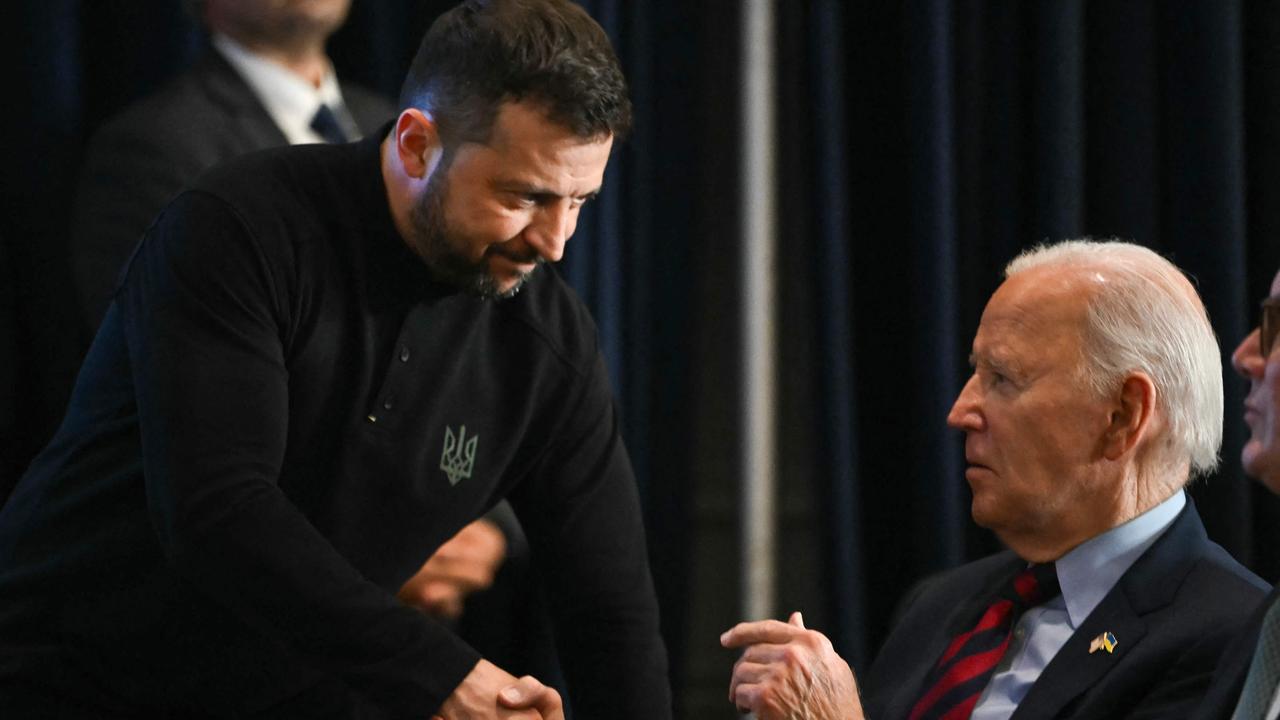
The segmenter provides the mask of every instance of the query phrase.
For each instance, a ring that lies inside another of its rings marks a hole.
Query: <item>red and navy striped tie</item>
[[[1008,647],[1013,626],[1023,611],[1052,599],[1061,592],[1052,563],[1029,567],[1018,574],[984,613],[974,628],[955,637],[946,649],[923,685],[927,690],[912,709],[908,720],[965,720],[969,718],[977,702]]]

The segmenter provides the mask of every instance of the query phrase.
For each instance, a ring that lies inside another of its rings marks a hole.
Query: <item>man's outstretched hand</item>
[[[805,629],[801,615],[796,611],[787,624],[774,620],[740,623],[721,635],[721,645],[731,649],[746,648],[735,664],[729,690],[729,700],[742,712],[753,712],[759,720],[863,720],[855,678],[849,666],[835,651],[827,637],[817,631]]]

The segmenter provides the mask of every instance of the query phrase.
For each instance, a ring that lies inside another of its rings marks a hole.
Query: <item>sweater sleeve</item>
[[[546,457],[536,466],[532,478],[513,494],[512,502],[529,538],[537,568],[544,574],[556,631],[556,639],[575,714],[588,718],[668,718],[672,712],[666,653],[659,631],[657,602],[648,563],[641,509],[633,473],[624,446],[602,356],[597,354],[576,395],[566,406],[565,422]]]
[[[231,610],[248,628],[292,647],[394,717],[428,717],[480,659],[477,653],[445,628],[406,606],[363,577],[331,544],[277,486],[288,438],[289,388],[281,337],[287,337],[288,282],[292,274],[287,252],[267,253],[228,206],[208,194],[188,191],[170,205],[137,252],[118,296],[136,391],[148,507],[152,525],[169,565],[214,601]]]

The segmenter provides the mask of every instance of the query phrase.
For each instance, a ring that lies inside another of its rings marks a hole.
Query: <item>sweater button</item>
[[[402,346],[400,350],[399,356],[400,362],[407,362],[410,357],[410,350],[408,346]]]

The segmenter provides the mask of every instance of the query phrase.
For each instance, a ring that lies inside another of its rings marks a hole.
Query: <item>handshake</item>
[[[563,704],[559,693],[531,676],[517,678],[482,658],[444,703],[432,720],[451,720],[455,718],[497,718],[515,720],[564,720]]]

